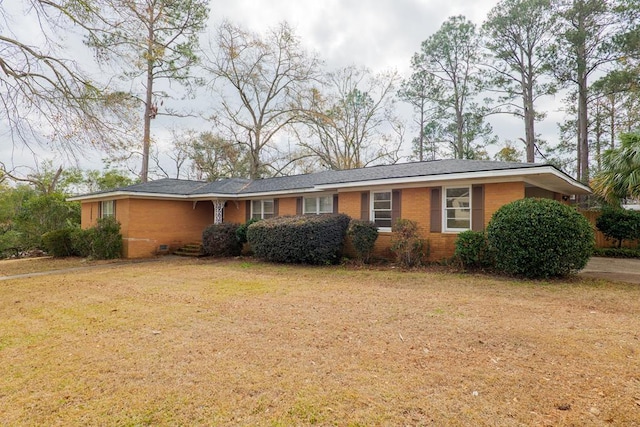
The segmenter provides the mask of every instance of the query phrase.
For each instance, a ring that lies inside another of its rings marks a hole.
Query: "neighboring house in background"
[[[536,197],[567,201],[573,195],[590,194],[589,188],[550,165],[468,160],[439,160],[336,171],[324,171],[312,174],[252,180],[234,178],[211,182],[165,179],[69,198],[82,204],[82,228],[92,227],[100,217],[113,216],[120,222],[124,243],[124,256],[129,258],[148,257],[173,250],[188,243],[200,240],[202,231],[210,224],[223,222],[244,223],[249,219],[301,214],[343,213],[355,218],[370,220],[377,224],[380,232],[375,251],[380,256],[389,255],[391,227],[396,218],[415,220],[424,238],[429,239],[432,261],[452,256],[457,234],[462,231],[484,229],[495,211],[504,204],[527,197]]]

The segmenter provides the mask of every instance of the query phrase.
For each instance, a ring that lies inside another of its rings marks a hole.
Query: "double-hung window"
[[[99,211],[99,217],[101,218],[114,217],[115,215],[115,202],[114,200],[111,200],[107,201],[102,201],[100,202]]]
[[[304,197],[304,205],[303,214],[328,214],[333,213],[333,198],[332,194],[327,196],[311,197]]]
[[[392,191],[385,191],[381,192],[372,192],[372,220],[378,228],[386,229],[390,230],[392,225]]]
[[[253,200],[251,206],[251,218],[256,219],[261,219],[272,218],[274,215],[274,200]]]
[[[451,187],[445,188],[444,195],[444,211],[445,230],[451,232],[465,231],[471,229],[471,187]]]

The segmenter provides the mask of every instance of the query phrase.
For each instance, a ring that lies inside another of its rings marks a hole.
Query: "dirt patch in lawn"
[[[270,265],[249,261],[174,260],[0,282],[0,425],[413,425],[640,425],[640,286],[581,279],[564,282],[519,282],[477,276],[419,272],[379,271]]]

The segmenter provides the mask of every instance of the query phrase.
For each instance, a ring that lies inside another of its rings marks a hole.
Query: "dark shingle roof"
[[[292,190],[310,188],[319,185],[338,184],[410,177],[441,175],[456,173],[490,171],[510,169],[518,169],[539,166],[535,164],[523,163],[465,160],[439,160],[435,161],[407,163],[402,164],[375,166],[365,168],[336,171],[325,171],[312,174],[254,180],[239,193],[255,193]]]
[[[174,179],[163,179],[102,192],[91,194],[94,195],[118,192],[156,194],[180,196],[193,196],[213,194],[221,194],[236,195],[291,191],[309,189],[322,185],[343,184],[425,176],[432,176],[476,172],[488,172],[503,170],[514,170],[546,166],[540,164],[475,160],[438,160],[432,161],[375,166],[357,169],[337,171],[324,171],[310,174],[251,180],[238,178],[233,178],[210,182],[194,181]]]

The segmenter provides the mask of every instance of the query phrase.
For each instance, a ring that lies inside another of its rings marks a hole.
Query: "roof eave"
[[[68,198],[69,201],[83,201],[127,198],[136,197],[134,198],[185,200],[196,201],[200,200],[223,199],[227,200],[314,193],[344,189],[355,189],[369,187],[376,187],[403,186],[430,183],[440,183],[448,181],[489,181],[499,182],[505,180],[521,180],[546,189],[566,194],[591,194],[590,188],[550,165],[534,166],[536,167],[467,172],[459,172],[431,175],[423,175],[404,177],[322,184],[298,189],[256,192],[237,193],[233,194],[229,193],[179,194],[137,192],[120,190],[116,191],[78,196]],[[535,178],[542,175],[551,176],[558,180],[550,184]]]
[[[323,184],[315,186],[318,191],[333,189],[360,188],[367,187],[405,185],[429,183],[437,183],[449,181],[470,181],[485,180],[489,179],[493,181],[499,182],[505,178],[526,180],[534,183],[536,175],[550,174],[566,183],[566,186],[560,186],[565,190],[569,188],[575,189],[570,194],[590,194],[592,189],[582,184],[550,165],[543,165],[534,167],[515,169],[506,169],[483,171],[465,172],[430,175],[426,175],[386,179],[370,180],[354,182]],[[558,187],[553,191],[558,191]]]

